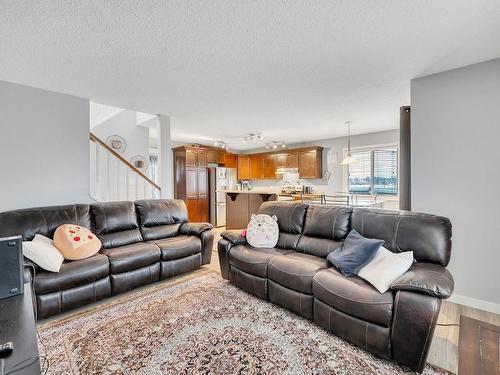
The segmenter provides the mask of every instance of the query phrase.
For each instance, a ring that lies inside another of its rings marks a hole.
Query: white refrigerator
[[[235,190],[237,182],[237,174],[235,168],[215,167],[209,168],[210,206],[210,222],[216,227],[221,227],[226,225],[226,190]]]

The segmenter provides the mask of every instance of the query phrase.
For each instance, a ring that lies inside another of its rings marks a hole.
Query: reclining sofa
[[[194,270],[210,262],[213,243],[212,225],[208,223],[189,223],[185,203],[180,200],[142,200],[134,202],[124,201],[90,205],[82,204],[26,209],[0,213],[0,237],[21,235],[25,241],[30,241],[37,233],[51,238],[59,225],[70,223],[86,227],[98,236],[102,243],[102,248],[96,255],[82,260],[64,261],[58,273],[49,272],[42,269],[25,259],[34,269],[34,291],[36,299],[38,318],[44,318],[82,306],[128,290]]]
[[[245,291],[295,312],[305,318],[312,320],[325,329],[383,358],[394,360],[414,371],[423,372],[442,300],[450,296],[454,287],[453,279],[446,267],[450,259],[451,245],[451,224],[447,218],[422,213],[317,205],[308,205],[303,203],[267,202],[260,207],[260,213],[277,216],[280,233],[276,247],[271,249],[259,249],[249,246],[238,231],[225,231],[218,243],[219,260],[222,276]],[[385,241],[384,247],[394,252],[399,252],[412,250],[416,261],[409,270],[395,281],[387,292],[381,294],[369,283],[358,277],[345,277],[325,259],[329,253],[341,246],[352,227],[365,237],[381,239]]]

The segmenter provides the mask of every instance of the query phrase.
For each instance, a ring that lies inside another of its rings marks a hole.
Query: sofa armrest
[[[236,245],[242,245],[247,244],[246,237],[241,235],[241,230],[228,230],[221,233],[221,237],[227,240],[233,244]]]
[[[391,286],[391,290],[409,291],[426,294],[439,298],[445,299],[450,297],[454,288],[454,281],[450,272],[444,267],[438,264],[417,262],[412,265],[408,271],[393,282]]]
[[[192,235],[201,236],[202,233],[213,228],[213,225],[209,223],[196,223],[186,222],[181,225],[181,226],[179,230],[179,233],[185,235]]]

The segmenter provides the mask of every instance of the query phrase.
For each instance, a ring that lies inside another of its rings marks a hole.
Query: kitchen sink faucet
[[[248,180],[243,180],[241,184],[242,184],[242,190],[245,190],[245,186],[247,191],[250,191],[252,188],[252,186]]]

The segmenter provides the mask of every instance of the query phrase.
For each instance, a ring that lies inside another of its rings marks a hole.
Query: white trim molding
[[[457,294],[453,294],[447,301],[457,304],[463,305],[477,309],[486,311],[491,312],[496,314],[500,314],[500,304],[498,304],[461,295]]]

